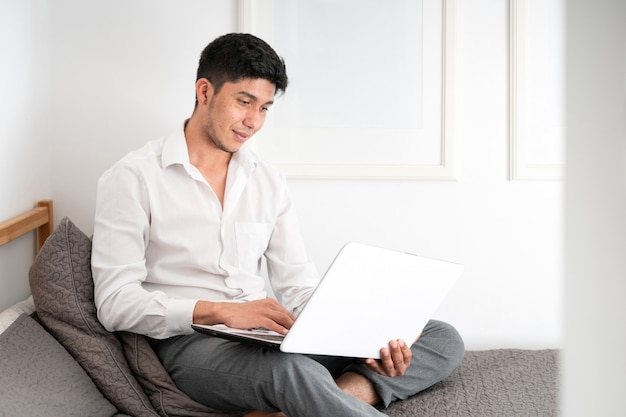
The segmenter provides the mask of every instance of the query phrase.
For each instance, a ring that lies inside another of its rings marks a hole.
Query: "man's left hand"
[[[402,340],[393,340],[389,342],[389,346],[381,349],[380,354],[380,360],[371,359],[366,359],[365,362],[366,366],[371,370],[381,375],[390,377],[403,376],[410,363],[412,356],[412,352],[409,346]]]

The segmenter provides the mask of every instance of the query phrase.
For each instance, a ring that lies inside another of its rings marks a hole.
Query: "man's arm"
[[[269,243],[265,253],[269,280],[275,295],[280,303],[297,316],[304,306],[319,283],[319,275],[314,264],[308,257],[300,230],[300,226],[292,200],[287,188],[284,178],[281,190],[273,195],[278,205],[277,216]]]
[[[191,323],[193,307],[197,300],[180,300],[168,298],[162,291],[148,291],[141,286],[147,276],[145,255],[150,233],[150,209],[144,182],[136,170],[122,163],[118,163],[101,177],[98,184],[92,251],[92,268],[94,283],[94,297],[100,321],[109,330],[126,330],[156,338],[160,338],[191,331],[189,325],[185,326],[178,323]]]

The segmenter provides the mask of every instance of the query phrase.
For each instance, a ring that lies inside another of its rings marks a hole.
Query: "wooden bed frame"
[[[37,203],[37,207],[29,211],[14,217],[4,222],[0,223],[0,246],[5,244],[33,230],[37,229],[38,233],[38,242],[37,247],[39,250],[53,230],[54,226],[53,213],[53,200],[42,200]]]

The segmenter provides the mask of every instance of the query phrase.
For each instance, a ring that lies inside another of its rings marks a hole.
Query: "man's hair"
[[[286,89],[288,82],[284,60],[264,41],[250,34],[232,33],[217,38],[208,45],[201,54],[198,67],[196,81],[204,77],[210,81],[216,94],[226,82],[235,82],[245,79],[264,79],[276,85],[276,93],[283,93]]]

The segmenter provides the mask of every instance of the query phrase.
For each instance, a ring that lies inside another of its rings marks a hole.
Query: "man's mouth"
[[[234,130],[233,132],[237,141],[242,143],[248,140],[252,135],[252,133],[250,132],[245,132]]]

